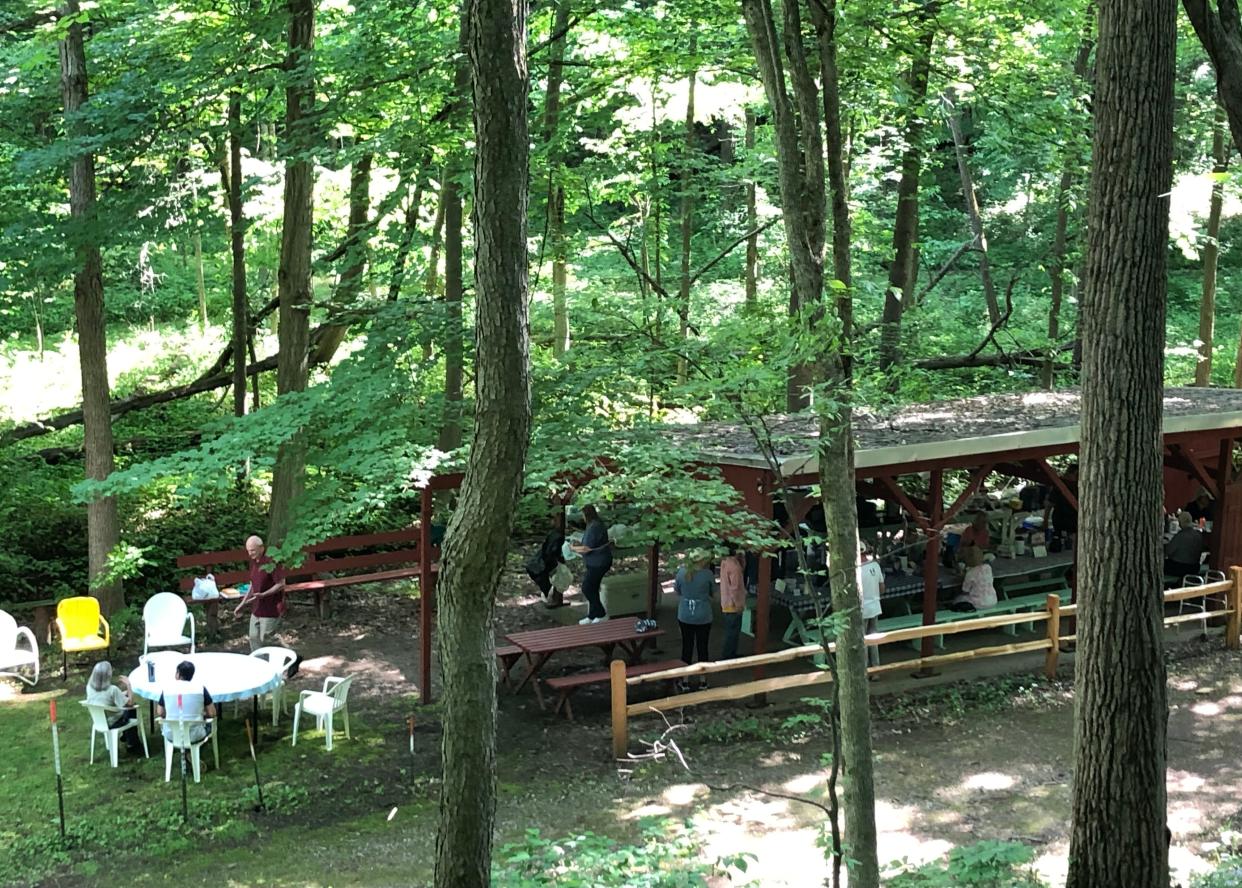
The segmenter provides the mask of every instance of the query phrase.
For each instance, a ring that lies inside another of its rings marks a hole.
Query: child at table
[[[125,686],[124,690],[113,683],[113,669],[109,661],[100,661],[95,666],[88,681],[86,692],[86,702],[116,709],[121,711],[109,714],[109,727],[117,727],[136,718],[136,713],[126,677],[116,676],[116,681]],[[121,734],[128,750],[132,753],[141,754],[143,750],[136,727],[132,727]]]
[[[992,569],[984,560],[983,552],[978,546],[968,546],[963,551],[963,559],[967,568],[963,581],[962,592],[948,607],[952,610],[962,612],[970,612],[991,607],[997,604],[997,596],[993,581]]]

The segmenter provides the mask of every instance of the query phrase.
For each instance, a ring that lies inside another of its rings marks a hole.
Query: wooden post
[[[929,517],[931,526],[924,552],[923,572],[924,584],[923,607],[923,625],[934,624],[937,607],[939,561],[941,544],[943,505],[943,472],[939,469],[933,469],[930,474],[929,497]],[[929,635],[922,638],[920,656],[924,658],[932,656],[934,638]],[[931,675],[931,669],[924,669],[919,672],[924,675]]]
[[[1230,612],[1227,616],[1225,638],[1227,648],[1236,651],[1239,647],[1239,636],[1242,625],[1242,581],[1242,567],[1232,566],[1230,570],[1233,584],[1227,593],[1227,601]]]
[[[626,664],[624,660],[614,658],[610,665],[613,756],[618,759],[624,758],[628,752],[628,720],[627,703]]]
[[[1044,673],[1049,680],[1056,679],[1059,651],[1060,617],[1060,597],[1055,594],[1048,594],[1047,601],[1048,620],[1047,625],[1047,637],[1051,644],[1046,654]]]
[[[431,686],[431,640],[433,620],[433,612],[431,523],[432,519],[432,493],[430,483],[421,493],[421,506],[419,540],[420,629],[420,700],[425,705],[432,701]]]
[[[649,586],[648,595],[647,618],[655,618],[660,585],[659,580],[659,567],[660,545],[657,540],[650,546],[648,556],[648,580]]]

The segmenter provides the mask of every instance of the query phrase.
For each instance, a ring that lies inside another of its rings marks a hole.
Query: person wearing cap
[[[1201,555],[1206,549],[1206,537],[1195,527],[1191,514],[1185,511],[1178,513],[1179,531],[1165,544],[1164,551],[1165,556],[1164,569],[1165,575],[1180,578],[1190,575],[1192,576],[1201,574]]]
[[[1184,512],[1188,514],[1195,524],[1202,520],[1209,522],[1214,521],[1214,502],[1211,494],[1205,487],[1200,487],[1194,499],[1185,506]]]

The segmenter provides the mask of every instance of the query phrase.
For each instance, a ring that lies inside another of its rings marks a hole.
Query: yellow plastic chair
[[[110,626],[100,612],[98,600],[88,595],[64,599],[58,603],[55,624],[62,648],[62,679],[67,679],[67,653],[100,650],[110,651]]]

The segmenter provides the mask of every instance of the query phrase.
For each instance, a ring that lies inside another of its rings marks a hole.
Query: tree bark
[[[846,149],[842,130],[840,76],[837,59],[838,4],[836,0],[808,3],[818,42],[823,92],[825,139],[832,225],[833,288],[836,293],[836,309],[846,341],[853,338],[852,282],[850,252],[852,237],[852,227],[848,201]]]
[[[1216,72],[1219,102],[1225,110],[1234,146],[1242,151],[1242,21],[1237,0],[1218,0],[1214,7],[1206,0],[1183,0],[1182,5]]]
[[[444,356],[444,405],[438,439],[438,447],[446,452],[462,446],[462,423],[463,345],[462,306],[464,285],[463,250],[463,198],[459,186],[450,179],[444,185],[445,269],[444,318],[441,339]]]
[[[353,305],[361,292],[368,259],[367,234],[369,230],[370,190],[373,155],[366,151],[351,164],[348,220],[343,253],[344,264],[332,301],[333,307],[344,308]],[[349,323],[325,325],[311,359],[314,364],[329,364],[348,333]]]
[[[387,300],[391,302],[398,300],[404,282],[406,266],[417,230],[425,181],[421,173],[417,179],[404,215],[402,233],[394,259],[387,296]]]
[[[990,324],[994,326],[1001,322],[1001,311],[991,273],[986,235],[968,157],[968,151],[961,124],[961,113],[957,103],[956,91],[951,88],[942,93],[941,99],[947,125],[952,136],[969,224],[979,257],[979,269]]]
[[[96,182],[94,158],[89,148],[79,148],[71,162],[68,179],[71,218],[75,228],[73,239],[78,267],[74,275],[74,302],[82,386],[84,428],[85,474],[89,480],[104,480],[112,473],[114,440],[111,423],[102,260],[98,238],[100,224],[96,216]],[[67,134],[76,139],[90,136],[85,123],[79,116],[88,99],[88,76],[82,23],[74,21],[58,44],[62,93]],[[87,503],[88,571],[92,584],[106,569],[109,555],[119,542],[119,516],[115,496],[95,498]],[[106,615],[125,607],[124,589],[119,582],[91,588]],[[63,16],[76,16],[80,11],[78,0],[66,0],[59,13]]]
[[[311,113],[314,100],[314,73],[313,64],[315,0],[287,0],[289,19],[288,55],[289,79],[286,89],[286,155],[282,233],[278,281],[280,305],[279,309],[277,386],[278,396],[303,391],[308,383],[309,311],[312,300],[311,264],[313,209],[313,162],[310,155],[315,143]],[[272,484],[269,541],[279,545],[291,524],[294,504],[302,493],[306,444],[304,431],[300,431],[278,449]]]
[[[893,234],[893,257],[883,309],[877,360],[880,370],[890,369],[900,358],[900,328],[905,296],[912,285],[915,270],[914,257],[918,233],[918,207],[922,154],[920,143],[924,126],[923,105],[927,94],[935,27],[931,20],[936,8],[925,7],[918,17],[922,24],[906,78],[909,103],[907,108]]]
[[[677,309],[678,317],[678,343],[684,343],[688,335],[690,309],[692,242],[694,210],[693,171],[693,155],[696,150],[694,125],[695,111],[695,93],[698,71],[697,66],[691,70],[687,80],[687,97],[680,185],[681,199],[679,224],[680,232],[680,267]],[[685,358],[682,354],[677,361],[676,380],[678,385],[685,385],[688,370]],[[691,56],[696,52],[696,42],[692,37]]]
[[[745,305],[748,311],[755,311],[758,303],[757,290],[758,251],[759,236],[757,232],[747,238],[745,262]],[[757,227],[757,184],[755,178],[747,178],[745,199],[746,205],[747,231],[755,232]],[[747,108],[745,112],[745,133],[744,140],[748,162],[752,162],[752,156],[755,146],[756,115],[753,109]]]
[[[205,283],[201,233],[195,229],[192,238],[195,262],[196,282],[196,290],[198,303],[200,332],[205,332],[208,324]]]
[[[1224,179],[1228,168],[1228,153],[1224,139],[1225,115],[1218,103],[1214,119],[1213,140],[1214,176],[1211,193],[1205,245],[1203,251],[1203,273],[1198,336],[1199,342],[1199,359],[1195,371],[1195,386],[1205,387],[1210,384],[1214,335],[1214,320],[1219,250],[1219,236],[1223,204]]]
[[[241,131],[241,94],[235,91],[230,94],[228,104],[230,174],[226,181],[226,193],[229,212],[229,226],[232,267],[231,284],[232,306],[233,408],[235,417],[246,414],[246,346],[250,324],[245,257],[245,225],[242,186],[241,144],[243,135]]]
[[[1166,830],[1166,672],[1163,660],[1161,443],[1169,193],[1172,179],[1173,86],[1175,73],[1176,0],[1100,0],[1093,166],[1082,316],[1083,364],[1078,647],[1075,664],[1077,701],[1071,839],[1067,888],[1167,888],[1169,881]]]
[[[474,101],[476,151],[474,208],[477,353],[474,437],[458,503],[445,538],[439,588],[440,649],[453,654],[440,659],[444,686],[443,742],[444,784],[441,794],[434,883],[437,888],[482,888],[490,884],[490,862],[495,813],[495,755],[496,709],[493,616],[495,593],[504,562],[523,470],[530,420],[527,302],[527,262],[528,76],[526,64],[526,4],[521,0],[467,0],[467,20]]]
[[[560,123],[560,95],[564,79],[564,63],[572,0],[559,0],[555,10],[552,33],[557,36],[549,46],[550,56],[543,124],[543,138],[548,151],[548,193],[547,197],[548,231],[552,257],[552,287],[554,334],[552,343],[554,357],[563,356],[570,347],[569,320],[566,299],[567,273],[567,255],[565,233],[565,194],[561,176],[563,157],[558,130]]]

